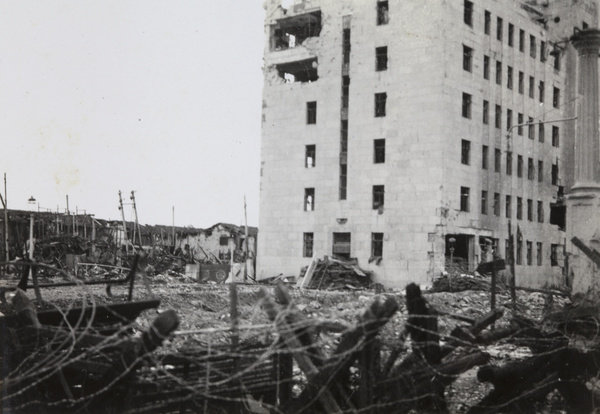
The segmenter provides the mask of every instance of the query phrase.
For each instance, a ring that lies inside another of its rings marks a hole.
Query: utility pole
[[[139,224],[137,210],[134,191],[131,191],[131,195],[130,199],[132,200],[134,212],[135,214],[135,224],[137,228],[138,236],[140,247],[142,247],[142,243],[141,230],[139,226]],[[135,234],[134,236],[134,242],[135,240]]]
[[[119,209],[121,212],[123,224],[124,232],[124,238],[126,246],[126,253],[129,254],[128,242],[127,233],[127,228],[124,213],[121,191],[119,190],[118,195],[119,193]]]

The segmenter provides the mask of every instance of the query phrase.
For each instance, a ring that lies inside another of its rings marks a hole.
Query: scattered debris
[[[298,282],[298,286],[309,289],[330,290],[340,290],[347,289],[354,290],[371,288],[373,284],[372,279],[373,273],[359,268],[356,260],[345,260],[324,256],[323,260],[314,258],[309,266],[302,268]]]

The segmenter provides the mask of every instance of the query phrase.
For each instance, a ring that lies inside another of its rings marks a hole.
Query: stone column
[[[598,57],[600,50],[600,30],[588,29],[577,33],[570,39],[578,54],[578,78],[576,135],[574,141],[574,184],[567,196],[567,248],[569,255],[569,277],[573,279],[573,292],[590,293],[595,294],[600,288],[597,266],[575,246],[570,241],[575,236],[592,248],[600,249],[599,213],[600,187],[599,81],[598,76]]]

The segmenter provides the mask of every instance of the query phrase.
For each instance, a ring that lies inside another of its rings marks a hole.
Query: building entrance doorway
[[[471,235],[459,234],[449,234],[445,236],[445,245],[446,271],[452,274],[469,272],[474,270],[475,266],[475,256],[474,245],[475,237]]]

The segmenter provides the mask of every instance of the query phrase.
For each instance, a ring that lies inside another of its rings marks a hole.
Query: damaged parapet
[[[275,17],[270,25],[268,52],[265,56],[266,66],[270,69],[275,69],[279,77],[287,82],[312,82],[318,80],[318,60],[313,51],[312,43],[320,34],[322,25],[321,10],[307,10],[303,7],[296,7],[305,5],[303,1],[291,9],[277,8],[280,18]]]

